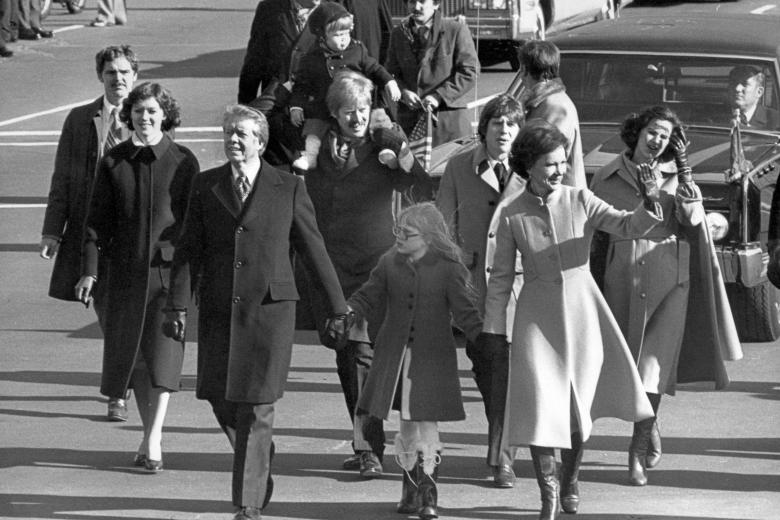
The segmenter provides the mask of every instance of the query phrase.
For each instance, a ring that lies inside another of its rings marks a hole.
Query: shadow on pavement
[[[172,61],[168,62],[151,60],[145,62],[145,68],[139,74],[139,80],[152,78],[156,79],[187,78],[193,77],[202,78],[228,78],[236,80],[240,72],[246,50],[244,47],[239,49],[223,50],[202,54],[195,57],[179,61]]]

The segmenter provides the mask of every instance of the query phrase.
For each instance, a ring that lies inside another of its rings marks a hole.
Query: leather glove
[[[689,198],[696,198],[696,192],[693,181],[692,170],[688,163],[688,157],[687,148],[689,143],[682,129],[676,128],[671,135],[669,145],[673,151],[675,163],[677,167],[679,184],[677,192],[684,197]]]
[[[479,348],[490,360],[507,352],[509,348],[509,344],[506,335],[483,332],[481,332],[477,338],[476,343]]]
[[[644,204],[646,209],[653,211],[656,203],[660,200],[660,190],[657,183],[657,172],[649,164],[643,163],[638,165],[638,176],[640,191],[644,200]]]
[[[182,343],[185,339],[186,321],[186,311],[178,310],[164,310],[165,315],[166,317],[162,325],[162,331],[165,336]]]
[[[324,334],[321,338],[323,345],[334,350],[339,351],[345,347],[349,338],[349,332],[356,320],[356,315],[354,311],[350,310],[349,312],[335,314],[326,319],[325,330]]]

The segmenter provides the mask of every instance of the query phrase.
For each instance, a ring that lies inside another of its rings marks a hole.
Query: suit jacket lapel
[[[240,222],[245,223],[257,218],[263,212],[267,212],[272,206],[273,201],[276,196],[276,186],[282,182],[281,178],[275,169],[264,161],[260,170],[255,180],[253,187],[244,204],[242,213],[240,217]]]
[[[216,184],[211,188],[217,198],[235,219],[239,219],[242,210],[240,201],[233,187],[231,164],[227,163],[222,167],[222,171]]]

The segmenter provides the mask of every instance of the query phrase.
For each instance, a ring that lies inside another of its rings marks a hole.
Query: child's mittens
[[[373,131],[372,137],[373,141],[379,146],[380,150],[378,157],[379,161],[392,169],[397,169],[399,166],[403,171],[410,172],[413,165],[413,158],[404,134],[400,129],[392,128],[378,128]]]
[[[398,102],[401,98],[401,92],[396,80],[391,80],[384,86],[385,94],[394,102]]]

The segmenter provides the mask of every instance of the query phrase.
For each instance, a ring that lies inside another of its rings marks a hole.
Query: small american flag
[[[430,168],[432,147],[432,133],[433,127],[436,122],[436,118],[433,114],[431,109],[427,107],[420,116],[409,136],[409,145],[410,149],[417,159],[422,165],[427,172]]]

